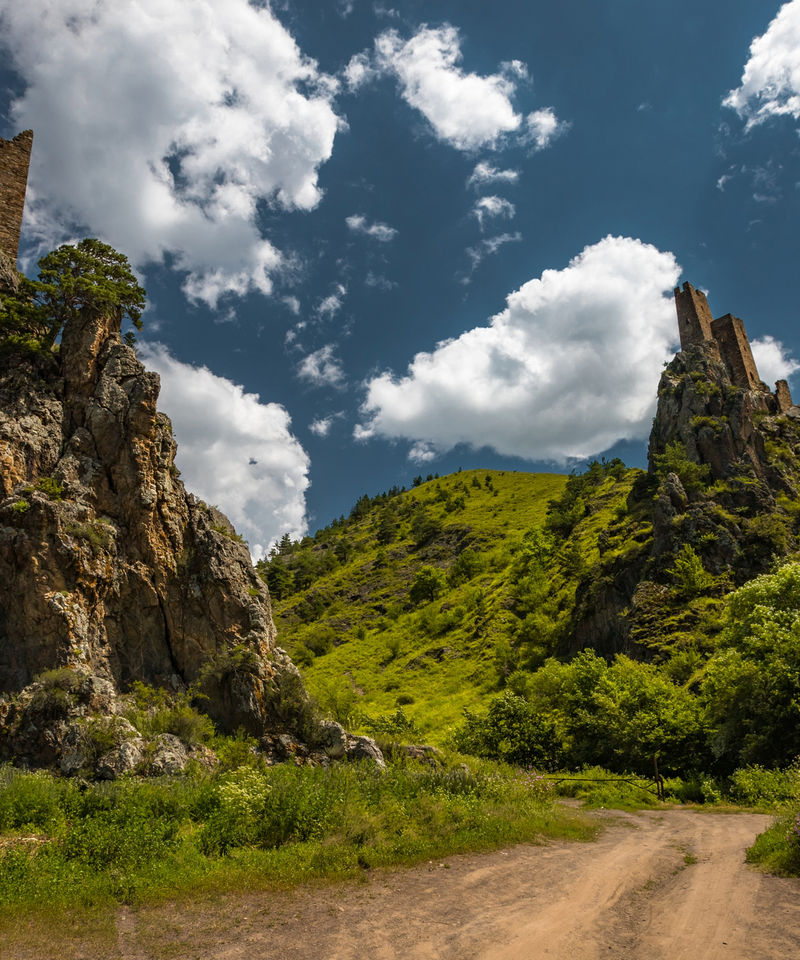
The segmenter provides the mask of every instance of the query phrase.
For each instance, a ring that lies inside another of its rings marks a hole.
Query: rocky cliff
[[[255,736],[297,729],[306,713],[307,698],[294,665],[277,645],[267,588],[253,570],[247,546],[220,512],[185,491],[174,462],[176,448],[169,419],[158,411],[159,377],[143,368],[133,349],[122,341],[117,322],[86,312],[66,325],[58,355],[7,355],[0,359],[0,703],[0,752],[31,760],[47,738],[52,756],[58,756],[66,726],[23,732],[20,717],[30,705],[32,680],[42,672],[70,667],[83,683],[70,686],[71,705],[84,714],[94,705],[113,713],[114,697],[136,680],[178,691],[200,681],[203,691],[202,707],[224,732],[243,728]]]
[[[617,651],[657,656],[678,646],[694,643],[703,630],[714,630],[715,602],[731,588],[765,571],[775,559],[796,551],[800,539],[800,408],[792,404],[784,383],[774,394],[762,382],[749,389],[736,384],[714,341],[686,346],[664,370],[658,387],[658,404],[649,442],[649,472],[636,484],[628,502],[627,522],[652,525],[651,535],[620,556],[602,560],[585,573],[570,633],[569,653],[590,646],[609,654]]]

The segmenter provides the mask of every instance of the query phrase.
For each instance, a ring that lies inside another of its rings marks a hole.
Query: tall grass
[[[317,877],[346,877],[373,867],[405,863],[543,837],[590,838],[593,829],[572,813],[558,809],[543,782],[497,764],[435,768],[418,763],[390,764],[385,773],[365,765],[350,764],[320,768],[265,765],[255,760],[224,772],[157,781],[123,780],[105,784],[81,785],[44,774],[0,768],[0,909],[24,905],[93,905],[155,898],[199,885],[289,884]]]

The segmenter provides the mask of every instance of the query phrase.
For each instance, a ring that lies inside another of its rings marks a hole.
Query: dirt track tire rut
[[[174,934],[186,947],[181,955],[206,960],[502,960],[794,960],[800,959],[800,880],[767,877],[745,863],[745,850],[771,820],[759,814],[724,814],[670,809],[637,813],[601,812],[606,828],[596,843],[527,845],[483,855],[462,856],[406,870],[377,873],[365,883],[305,890],[290,894],[258,894],[227,898],[214,909],[189,906]],[[149,928],[160,921],[153,914],[142,918]]]

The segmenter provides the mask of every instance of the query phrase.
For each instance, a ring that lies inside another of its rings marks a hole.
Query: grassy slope
[[[457,721],[464,706],[474,706],[481,693],[494,687],[493,648],[498,638],[507,636],[511,615],[503,605],[509,596],[508,565],[524,531],[543,522],[548,501],[560,493],[567,479],[563,475],[469,470],[425,483],[393,499],[399,514],[396,540],[383,546],[376,539],[382,508],[374,506],[364,518],[346,523],[345,533],[352,546],[352,559],[315,581],[311,589],[273,604],[281,643],[296,655],[299,645],[323,623],[336,631],[335,648],[301,669],[309,688],[326,706],[335,698],[346,702],[348,689],[354,692],[361,707],[373,715],[395,710],[399,695],[414,701],[403,708],[425,733],[440,733]],[[447,570],[460,551],[468,547],[479,552],[484,568],[476,577],[417,608],[408,601],[408,592],[416,572],[425,564]],[[299,599],[311,592],[326,594],[334,600],[315,622],[304,624],[295,615]],[[417,546],[411,531],[413,508],[422,505],[441,528],[429,543]],[[323,551],[331,538],[322,530],[315,538],[314,551]],[[447,496],[451,501],[463,496],[464,506],[447,511]]]
[[[347,561],[315,576],[308,588],[274,602],[280,641],[300,663],[308,687],[326,708],[346,720],[353,705],[372,716],[390,713],[400,704],[427,740],[443,742],[465,708],[476,707],[485,694],[497,690],[499,675],[518,665],[534,666],[557,647],[559,628],[571,615],[580,573],[599,560],[598,538],[603,531],[612,531],[604,551],[622,554],[638,547],[635,538],[649,538],[649,524],[631,528],[630,519],[615,540],[614,524],[627,516],[624,505],[638,470],[604,478],[593,491],[591,512],[578,523],[570,537],[555,541],[555,552],[548,564],[546,583],[532,584],[519,558],[525,532],[542,526],[550,499],[561,496],[568,478],[562,475],[488,471],[468,471],[433,480],[387,501],[396,523],[396,539],[382,546],[377,540],[386,503],[373,501],[362,517],[347,521],[340,528],[321,531],[286,557],[288,566],[302,561],[301,554],[323,557],[344,537],[351,549]],[[464,583],[450,587],[433,602],[414,607],[407,595],[415,574],[425,564],[447,572],[460,552],[466,549],[477,551],[482,569]],[[421,508],[434,520],[438,531],[426,544],[415,543],[414,518]],[[521,638],[521,620],[533,610],[539,618],[540,644]],[[328,652],[312,658],[307,650],[316,647],[327,628],[335,646]],[[314,617],[308,615],[308,603],[314,607]]]

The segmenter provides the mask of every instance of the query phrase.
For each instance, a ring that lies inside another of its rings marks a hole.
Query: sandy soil
[[[770,819],[756,814],[711,814],[681,809],[635,813],[605,812],[606,828],[597,842],[582,844],[555,843],[544,846],[522,846],[489,854],[456,857],[406,870],[376,873],[365,882],[279,894],[228,897],[215,905],[166,906],[139,914],[125,909],[118,916],[118,956],[127,960],[175,957],[203,960],[485,960],[629,960],[798,960],[800,956],[800,881],[767,877],[744,863],[745,850]]]

